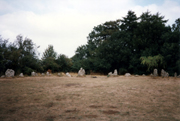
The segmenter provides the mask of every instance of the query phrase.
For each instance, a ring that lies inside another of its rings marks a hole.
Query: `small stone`
[[[132,75],[130,73],[126,73],[125,76],[128,77]]]
[[[20,73],[19,77],[20,75],[20,77],[24,77],[23,73]]]
[[[49,72],[47,71],[46,75],[49,76]]]
[[[5,76],[6,75],[2,75],[1,78],[4,78]]]
[[[66,75],[69,77],[71,77],[71,76],[67,71]]]

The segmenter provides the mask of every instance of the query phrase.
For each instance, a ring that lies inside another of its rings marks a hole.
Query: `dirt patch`
[[[108,106],[108,108],[118,108],[115,106]]]
[[[93,108],[100,108],[104,106],[99,105],[91,105],[88,107]]]
[[[76,86],[80,86],[80,84],[78,83],[71,83],[64,85],[67,87]]]
[[[180,78],[175,79],[170,76],[169,80],[158,77],[154,79],[150,77],[146,76],[130,77],[119,76],[114,78],[107,78],[107,76],[96,76],[99,78],[93,79],[90,75],[83,78],[71,77],[72,78],[52,76],[48,77],[29,77],[8,79],[0,80],[0,120],[7,121],[11,121],[16,120],[20,121],[22,120],[55,121],[63,121],[67,120],[76,121],[92,120],[103,121],[117,120],[121,119],[122,121],[127,120],[135,121],[144,120],[152,120],[156,121],[163,120],[171,120],[176,121],[180,120],[180,108],[179,106],[180,102],[179,98],[180,90]]]
[[[104,114],[119,114],[120,112],[119,111],[111,110],[106,110],[108,111],[103,111]]]
[[[97,118],[99,116],[95,115],[84,115],[85,117],[90,118]]]
[[[54,102],[47,102],[49,103],[45,104],[45,107],[49,108],[54,106]]]
[[[75,109],[71,109],[69,110],[65,110],[65,113],[72,113],[79,112],[79,110]]]

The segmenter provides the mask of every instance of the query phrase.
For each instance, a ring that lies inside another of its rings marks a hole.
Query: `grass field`
[[[69,121],[180,121],[180,79],[178,78],[176,79],[172,77],[168,79],[159,77],[155,78],[152,78],[148,76],[128,77],[121,76],[117,77],[97,76],[97,78],[91,78],[91,76],[81,77],[60,77],[52,76],[50,77],[34,77],[14,78],[0,79],[0,121]]]

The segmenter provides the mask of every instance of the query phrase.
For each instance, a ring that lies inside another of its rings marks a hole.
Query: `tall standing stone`
[[[117,70],[118,69],[115,69],[113,75],[116,76],[118,75]]]
[[[78,70],[78,76],[85,76],[85,70],[83,68],[80,68],[79,72]]]
[[[5,76],[8,77],[14,77],[15,71],[11,69],[7,69],[5,73]]]
[[[163,68],[161,71],[161,77],[164,78],[165,74],[165,72]]]
[[[153,76],[158,76],[158,70],[156,69],[154,69],[153,74]]]

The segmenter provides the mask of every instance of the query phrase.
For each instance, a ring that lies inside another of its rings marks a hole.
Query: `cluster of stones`
[[[79,71],[78,72],[78,76],[82,77],[85,76],[85,70],[81,67]]]
[[[117,70],[116,68],[114,71],[114,73],[110,72],[109,71],[108,76],[117,76],[118,75]]]
[[[6,74],[1,76],[2,78],[5,77],[14,77],[15,73],[15,71],[11,69],[7,69],[5,73]],[[78,72],[78,76],[82,77],[85,76],[85,70],[81,67],[79,71]],[[161,71],[161,76],[162,78],[167,77],[169,77],[169,73],[167,72],[163,69]],[[115,68],[114,73],[110,72],[107,74],[110,76],[118,76],[117,68],[116,70]],[[159,70],[155,69],[153,70],[153,74],[150,75],[154,77],[158,76],[158,71]],[[38,75],[37,73],[33,71],[32,73],[31,71],[31,76],[38,76]],[[175,79],[176,77],[179,78],[180,78],[180,74],[178,77],[176,72],[175,71],[174,75]],[[126,73],[125,76],[127,77],[132,75],[130,73]],[[48,70],[46,73],[47,76],[50,76],[51,75]],[[67,72],[66,75],[66,76],[71,77],[73,76],[69,75],[71,74]],[[24,77],[23,73],[20,73],[19,77]],[[56,75],[61,76],[63,75],[59,73]],[[43,73],[40,75],[45,76],[45,74]],[[145,76],[144,74],[141,76]],[[137,76],[139,75],[134,75]]]
[[[167,72],[163,69],[161,71],[161,76],[162,78],[167,77],[169,77],[169,73]]]

